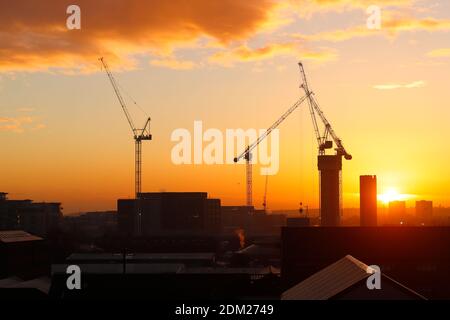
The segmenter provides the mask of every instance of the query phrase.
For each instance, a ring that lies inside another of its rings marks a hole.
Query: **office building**
[[[0,230],[23,230],[32,234],[43,237],[47,236],[49,232],[59,229],[60,223],[62,216],[61,207],[61,203],[34,202],[31,200],[9,200],[7,197],[7,193],[0,193]]]
[[[207,199],[207,193],[197,192],[163,192],[161,193],[141,193],[140,199],[122,199],[118,200],[118,224],[119,232],[126,234],[136,235],[135,218],[139,206],[142,215],[141,224],[141,235],[146,236],[185,235],[215,234],[221,231],[220,206],[220,199]]]

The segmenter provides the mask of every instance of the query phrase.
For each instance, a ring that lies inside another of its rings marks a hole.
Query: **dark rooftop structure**
[[[281,297],[282,300],[327,300],[331,299],[336,300],[422,300],[426,298],[404,286],[382,273],[381,274],[381,290],[369,290],[366,284],[366,280],[374,271],[369,266],[349,255],[343,258],[312,275],[300,283],[284,292]]]
[[[347,255],[351,255],[357,259],[380,267],[382,273],[386,273],[406,286],[430,299],[446,299],[450,298],[450,243],[450,227],[312,227],[287,227],[282,229],[282,279],[284,288],[287,289],[309,277],[329,265]]]
[[[203,234],[216,234],[221,231],[220,199],[209,199],[206,192],[162,192],[158,193],[141,193],[139,201],[132,199],[119,199],[117,203],[118,219],[118,227],[121,234],[137,235],[136,230],[136,221],[137,206],[139,205],[142,213],[141,226],[141,231],[140,235],[145,236],[172,235],[177,235],[190,234],[194,235]]]
[[[176,263],[195,266],[212,266],[215,262],[215,253],[137,253],[135,254],[126,254],[125,259],[126,263],[133,263],[137,264],[142,263],[161,263],[165,264],[172,263]],[[102,263],[123,263],[124,259],[124,255],[119,253],[75,253],[70,255],[67,259],[68,262],[77,264]]]
[[[31,241],[38,241],[43,240],[43,239],[21,230],[14,230],[10,231],[0,231],[0,242],[3,243],[13,243]]]
[[[62,217],[61,204],[54,202],[34,202],[28,199],[22,200],[11,200],[7,198],[7,193],[2,192],[0,195],[0,230],[23,230],[43,237],[47,237],[48,233],[59,228],[59,224]]]
[[[69,299],[73,298],[100,299],[114,298],[131,299],[173,300],[181,299],[185,300],[202,299],[233,299],[251,297],[262,297],[276,299],[279,295],[279,270],[275,268],[234,268],[194,266],[178,263],[150,263],[146,262],[140,263],[111,263],[105,260],[92,263],[78,264],[83,273],[82,284],[82,290],[68,290],[66,286],[67,277],[66,268],[74,261],[69,261],[65,264],[53,265],[52,270],[52,285],[50,289],[50,297],[55,298]]]
[[[21,230],[10,230],[6,231],[0,231],[0,279],[6,277],[17,276],[26,280],[36,276],[39,276],[45,273],[45,269],[47,258],[45,251],[45,244],[42,238],[33,235]]]

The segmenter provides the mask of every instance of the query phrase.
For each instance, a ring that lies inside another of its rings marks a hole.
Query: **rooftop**
[[[31,241],[35,241],[44,240],[41,238],[33,235],[21,230],[14,230],[12,231],[0,231],[0,243],[9,243],[20,242]]]
[[[284,300],[326,300],[331,299],[369,277],[374,271],[373,269],[352,256],[348,255],[318,272],[283,293],[281,299]],[[426,299],[417,293],[404,286],[383,274],[383,278],[395,284],[399,288],[407,293],[420,299]]]
[[[164,263],[138,264],[134,264],[126,263],[126,274],[169,274],[182,273],[185,268],[184,264],[170,263]],[[100,275],[113,274],[111,275],[123,274],[124,272],[123,264],[99,263],[92,264],[77,264],[80,268],[83,274],[95,274]],[[59,264],[57,265],[52,265],[52,274],[66,274],[68,264]]]
[[[212,253],[143,253],[139,254],[126,254],[126,260],[214,260],[216,254]],[[123,260],[123,254],[119,253],[73,253],[66,259],[69,261],[85,260],[94,261],[119,261]]]
[[[349,255],[321,270],[295,286],[286,291],[282,295],[282,300],[327,300],[362,280],[369,276],[367,272],[369,267],[363,263]]]

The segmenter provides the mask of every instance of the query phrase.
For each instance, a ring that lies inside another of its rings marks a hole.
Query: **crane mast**
[[[142,180],[142,140],[152,140],[152,136],[150,132],[150,117],[147,118],[142,129],[136,128],[117,84],[115,79],[103,57],[99,58],[99,60],[102,64],[122,108],[133,134],[133,138],[135,142],[135,198],[137,202],[136,209],[136,224],[135,228],[138,235],[141,235],[141,218],[142,214],[141,210],[140,199]]]

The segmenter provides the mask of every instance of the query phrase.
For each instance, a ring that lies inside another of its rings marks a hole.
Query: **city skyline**
[[[7,39],[0,44],[0,140],[5,156],[1,159],[2,191],[9,192],[10,197],[62,202],[65,213],[92,210],[108,210],[116,207],[116,199],[133,197],[134,154],[132,137],[117,100],[97,59],[101,56],[108,58],[138,126],[145,118],[127,96],[132,96],[152,119],[150,127],[154,138],[143,147],[143,192],[172,191],[206,191],[226,205],[241,205],[245,203],[245,166],[241,164],[213,165],[174,165],[170,158],[174,143],[170,139],[171,133],[178,128],[193,129],[194,120],[202,120],[206,129],[266,128],[302,96],[297,61],[304,61],[311,87],[329,120],[354,159],[343,164],[343,185],[344,207],[357,207],[359,202],[359,175],[378,175],[378,200],[385,204],[391,200],[432,200],[435,206],[450,206],[448,194],[450,153],[442,149],[450,132],[448,126],[450,93],[446,89],[450,75],[450,58],[448,40],[450,28],[450,5],[444,1],[430,2],[409,0],[377,1],[382,11],[381,30],[368,30],[366,25],[368,1],[346,1],[333,3],[318,1],[263,1],[242,3],[238,1],[212,5],[203,0],[192,4],[197,10],[195,15],[180,3],[158,4],[164,12],[171,12],[171,24],[152,15],[156,10],[111,7],[106,11],[87,1],[78,1],[82,19],[81,30],[65,30],[65,6],[51,0],[32,10],[21,11],[22,0],[16,2],[0,13],[1,35]],[[313,208],[318,206],[317,147],[308,111],[305,104],[280,126],[280,168],[278,174],[270,177],[268,188],[268,206],[271,210],[298,208],[300,201]],[[253,195],[255,207],[262,207],[265,177],[259,175],[259,167],[255,165]],[[118,19],[118,12],[131,19]]]

